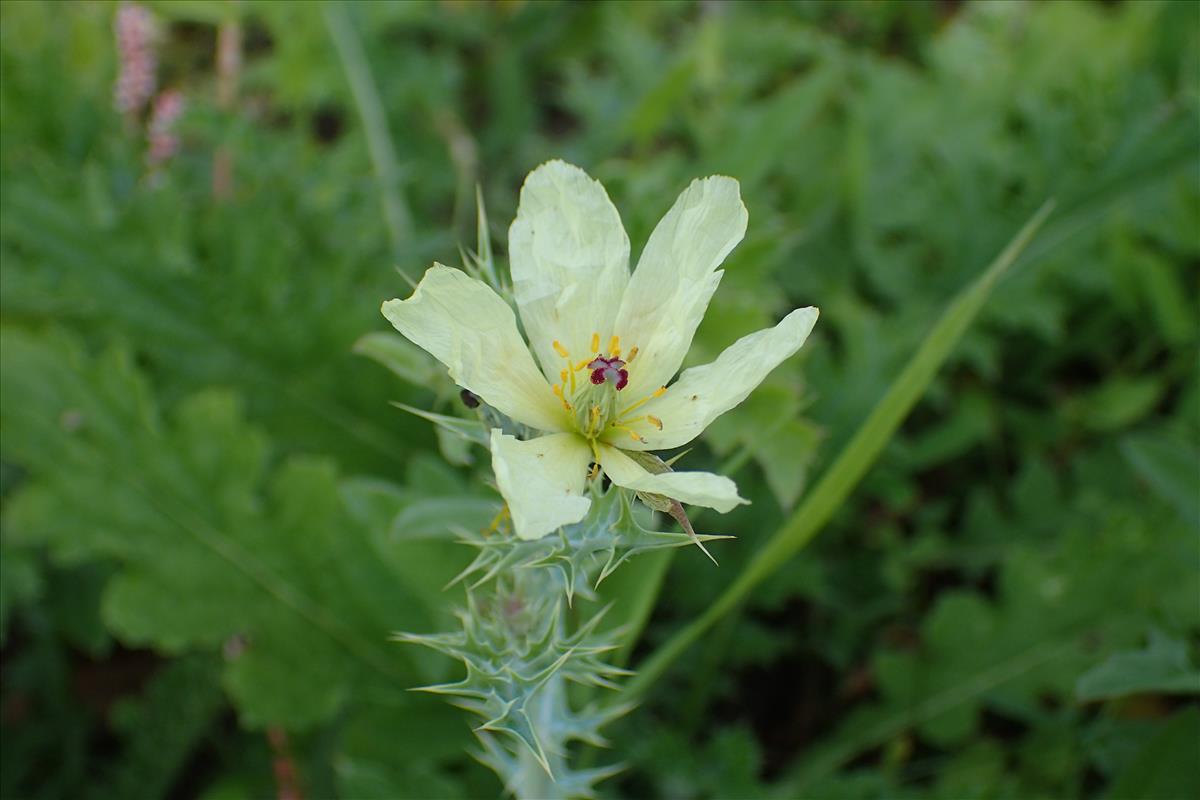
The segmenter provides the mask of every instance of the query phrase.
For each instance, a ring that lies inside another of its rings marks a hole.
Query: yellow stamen
[[[486,529],[483,531],[483,535],[487,536],[497,531],[500,527],[501,523],[510,517],[509,507],[506,504],[493,519]]]
[[[565,385],[567,381],[568,377],[568,369],[564,369],[560,371],[560,378],[561,382]]]
[[[620,353],[620,337],[617,335],[612,335],[609,345],[609,351],[612,357],[618,357]]]
[[[661,431],[663,428],[662,420],[657,417],[652,415],[644,415],[633,418],[622,418],[611,423],[610,427],[621,429],[626,429],[630,426],[643,421],[648,421]]]
[[[558,355],[564,358],[569,358],[569,353],[557,339],[552,342],[552,346]]]
[[[571,368],[575,371],[579,371],[585,368],[585,367],[595,359],[589,358],[585,358]]]
[[[648,402],[652,399],[662,396],[667,391],[667,387],[664,386],[659,388],[649,395],[637,401],[624,409],[621,413],[620,417],[623,418],[630,412]]]
[[[600,456],[597,443],[595,439],[589,439],[589,443],[594,457],[594,472],[598,475],[600,467]]]
[[[623,425],[614,424],[611,427],[624,431],[629,435],[631,439],[642,444],[646,444],[647,442],[644,438],[631,429]]]
[[[591,341],[591,351],[594,355],[599,352],[600,341],[600,337],[599,333],[593,333]]]
[[[627,364],[633,361],[639,351],[639,347],[635,346],[630,349],[628,356],[625,360]]]
[[[563,395],[563,388],[559,385],[553,385],[552,390],[553,394],[559,399],[564,407],[568,411],[572,411],[573,409],[572,405],[567,401]]]

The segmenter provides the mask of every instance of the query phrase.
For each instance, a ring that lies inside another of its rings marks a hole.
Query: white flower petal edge
[[[525,540],[538,539],[556,530],[561,526],[580,521],[588,511],[591,501],[582,495],[592,454],[585,441],[575,434],[563,433],[553,434],[526,441],[502,433],[501,429],[491,429],[492,463],[498,486],[509,508],[517,536]]]
[[[565,414],[520,336],[512,310],[491,288],[460,271],[436,263],[426,273],[408,300],[392,299],[382,305],[382,313],[401,334],[434,356],[446,366],[452,379],[512,419],[543,431],[560,431],[568,429]]]
[[[749,503],[738,495],[736,484],[726,477],[704,472],[670,472],[656,475],[647,471],[619,449],[606,445],[599,445],[602,468],[614,484],[633,490],[660,494],[687,504],[712,508],[721,513],[726,513],[737,506]]]
[[[552,345],[556,339],[576,360],[591,353],[592,333],[598,333],[607,344],[629,276],[629,241],[617,211],[602,185],[576,166],[557,160],[544,163],[528,175],[522,188],[517,215],[509,230],[509,249],[514,292],[526,333],[548,379],[554,383],[564,361]]]
[[[798,351],[809,335],[818,318],[819,310],[813,306],[792,311],[773,328],[761,330],[743,337],[722,352],[715,362],[687,369],[665,394],[648,402],[640,411],[658,417],[664,425],[661,431],[644,425],[638,429],[644,440],[640,443],[614,437],[623,449],[658,450],[681,446],[700,435],[714,419],[742,402],[775,367]]]
[[[656,227],[646,245],[624,295],[615,326],[627,347],[635,345],[640,349],[636,368],[630,371],[629,395],[645,394],[668,382],[679,368],[722,274],[716,271],[730,251],[743,239],[749,215],[742,201],[738,181],[723,175],[693,180]]]

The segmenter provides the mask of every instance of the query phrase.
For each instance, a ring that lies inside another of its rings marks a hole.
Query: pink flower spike
[[[128,2],[121,2],[114,21],[114,30],[118,53],[119,71],[114,90],[114,105],[116,110],[128,116],[136,116],[144,109],[156,90],[157,57],[156,52],[156,23],[150,11],[139,5]]]

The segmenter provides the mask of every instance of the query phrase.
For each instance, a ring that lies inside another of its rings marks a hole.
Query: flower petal
[[[716,176],[693,181],[655,228],[626,289],[617,318],[615,331],[628,346],[638,346],[639,354],[630,374],[631,394],[645,394],[668,382],[681,365],[722,273],[715,270],[745,234],[748,213],[741,199],[738,182],[730,177]]]
[[[406,300],[392,299],[383,304],[381,311],[399,332],[442,362],[455,382],[474,393],[512,419],[541,430],[566,430],[565,412],[536,366],[517,329],[515,317],[509,306],[489,287],[458,270],[436,264],[429,269],[412,295]]]
[[[601,444],[599,448],[602,467],[613,483],[633,490],[664,495],[684,503],[712,508],[721,513],[726,513],[738,505],[749,503],[738,495],[736,484],[727,477],[705,472],[670,472],[659,474],[651,474],[618,448]]]
[[[687,369],[665,394],[646,403],[636,413],[653,416],[663,424],[662,431],[645,421],[631,425],[645,441],[631,442],[614,429],[609,435],[625,449],[642,450],[666,449],[681,446],[698,436],[714,419],[742,402],[773,369],[800,349],[814,326],[819,312],[814,306],[793,311],[774,327],[758,331],[741,338],[727,349],[712,363]]]
[[[510,265],[517,304],[528,337],[546,375],[553,383],[564,364],[552,344],[557,339],[576,360],[589,355],[594,332],[607,344],[629,275],[629,242],[618,213],[601,184],[577,167],[557,160],[544,163],[529,174],[521,190],[518,213],[509,230]]]
[[[592,456],[586,441],[574,434],[557,433],[526,441],[504,434],[499,428],[491,431],[491,447],[493,467],[499,489],[508,505],[518,537],[527,540],[540,538],[556,530],[563,525],[577,522],[585,516],[591,503],[590,499],[582,496],[588,469]]]

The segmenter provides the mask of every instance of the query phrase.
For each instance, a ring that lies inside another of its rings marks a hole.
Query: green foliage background
[[[1200,793],[1195,744],[1200,737],[1200,400],[1196,264],[1200,263],[1200,10],[1192,3],[445,3],[147,3],[162,23],[160,82],[186,93],[181,151],[154,182],[145,180],[145,134],[112,109],[115,3],[6,3],[0,6],[0,235],[3,693],[0,797],[261,797],[279,793],[281,764],[306,797],[490,797],[500,792],[494,777],[464,754],[472,739],[465,714],[404,689],[454,677],[451,663],[386,639],[395,630],[441,630],[462,594],[441,588],[471,557],[438,523],[483,526],[498,507],[481,452],[458,449],[388,401],[448,411],[455,393],[430,363],[396,347],[377,308],[435,259],[452,264],[475,239],[475,185],[480,185],[500,254],[523,174],[551,156],[578,162],[606,184],[637,248],[690,177],[718,172],[739,178],[751,221],[690,355],[697,363],[799,304],[823,309],[814,339],[743,406],[714,425],[688,463],[731,473],[753,505],[697,525],[738,539],[717,545],[719,570],[695,551],[642,557],[613,577],[609,596],[624,619],[654,608],[630,654],[633,667],[716,598],[781,523],[884,392],[953,295],[971,281],[1048,196],[1058,210],[1003,281],[911,417],[826,531],[705,637],[610,734],[626,773],[601,786],[613,798],[1180,798]],[[245,40],[238,102],[226,109],[214,100],[217,27],[238,21]],[[233,159],[233,194],[213,197],[215,152]],[[362,114],[386,126],[383,161]]]

